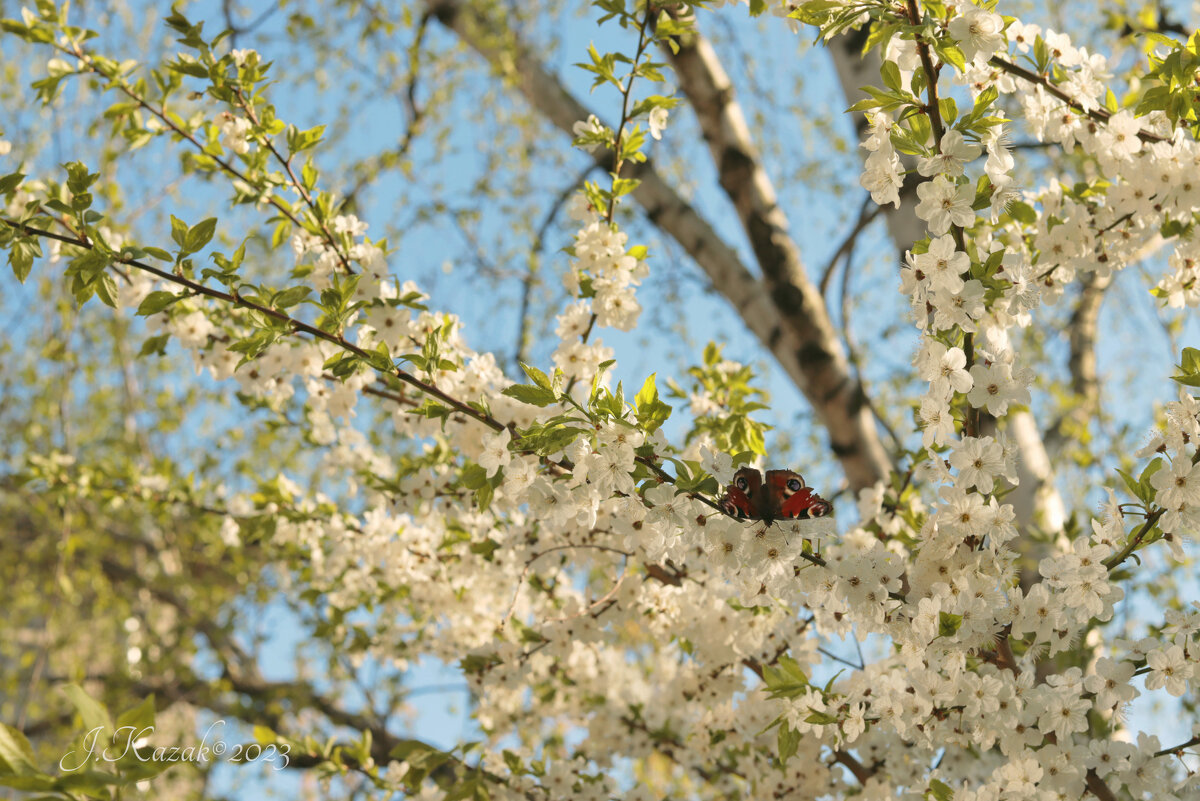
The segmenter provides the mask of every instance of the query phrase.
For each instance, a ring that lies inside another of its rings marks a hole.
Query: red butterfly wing
[[[810,488],[805,487],[791,495],[783,504],[781,510],[781,518],[813,518],[826,516],[833,510],[831,505]]]
[[[768,470],[766,481],[772,517],[784,519],[804,519],[826,516],[832,512],[832,506],[818,495],[812,488],[806,486],[802,475],[790,470]]]
[[[758,471],[752,468],[741,468],[735,474],[734,479],[728,487],[725,495],[720,502],[723,509],[729,514],[740,518],[751,519],[762,519],[762,511],[757,500],[762,488],[762,476]]]
[[[748,495],[740,489],[731,485],[721,502],[721,507],[729,514],[741,518],[748,518],[755,517],[757,512]]]

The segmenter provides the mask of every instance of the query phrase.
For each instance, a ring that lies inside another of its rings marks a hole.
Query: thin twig
[[[340,243],[330,230],[322,212],[308,190],[296,175],[291,164],[294,153],[284,157],[275,146],[273,137],[262,137],[261,142],[286,172],[291,186],[302,199],[312,215],[313,222],[318,226],[327,244],[333,249],[347,274],[355,273]],[[252,103],[247,100],[239,87],[234,90],[238,104],[247,115],[253,125],[260,127],[260,123]]]
[[[826,297],[828,285],[838,262],[853,246],[861,232],[877,218],[882,211],[883,206],[876,206],[872,208],[870,195],[863,200],[855,226],[843,240],[825,267],[819,285],[820,294]]]
[[[498,627],[502,629],[513,616],[520,591],[533,564],[544,556],[555,552],[572,549],[591,549],[615,553],[627,558],[633,555],[629,553],[613,547],[596,544],[567,544],[554,546],[531,555],[525,564],[519,579],[511,601],[505,614]]]

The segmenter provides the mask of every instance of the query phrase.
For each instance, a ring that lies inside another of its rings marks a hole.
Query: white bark
[[[830,319],[823,297],[805,273],[799,249],[790,233],[788,217],[778,203],[773,185],[762,164],[731,83],[709,41],[695,33],[680,40],[677,51],[667,50],[681,88],[694,110],[718,171],[719,182],[734,205],[763,274],[770,296],[782,315],[785,326],[798,336],[802,348],[797,354],[805,370],[805,382],[799,385],[830,432],[832,450],[843,460],[851,486],[858,489],[882,480],[892,469],[880,439],[860,382],[851,375],[845,352]]]

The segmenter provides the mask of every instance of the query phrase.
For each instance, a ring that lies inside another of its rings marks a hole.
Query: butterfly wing
[[[829,515],[832,511],[832,505],[823,499],[813,489],[805,487],[791,495],[784,503],[781,508],[781,517],[793,519],[815,518]]]
[[[766,487],[769,500],[768,504],[772,519],[803,519],[827,516],[832,512],[832,505],[819,496],[812,488],[806,486],[803,478],[800,474],[790,470],[773,470],[767,472]]]
[[[720,503],[724,511],[733,516],[744,519],[761,519],[762,515],[759,498],[762,490],[762,477],[758,470],[751,468],[741,468],[737,472]]]

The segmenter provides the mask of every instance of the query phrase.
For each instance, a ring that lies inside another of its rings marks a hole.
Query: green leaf
[[[1105,102],[1105,107],[1109,112],[1114,114],[1118,112],[1119,106],[1116,98],[1111,88],[1109,88],[1106,93]]]
[[[477,791],[482,788],[482,778],[475,777],[468,780],[459,782],[449,789],[443,797],[443,801],[462,801],[475,795]]]
[[[188,231],[189,230],[187,224],[173,215],[171,215],[172,238],[175,243],[181,247],[185,247]]]
[[[777,659],[777,663],[787,677],[797,683],[804,684],[808,684],[808,677],[800,666],[798,662],[788,655],[784,654]]]
[[[800,739],[800,733],[793,731],[786,723],[779,725],[778,732],[778,749],[780,762],[785,765],[789,759],[797,753]]]
[[[925,148],[930,142],[932,138],[932,128],[928,117],[921,115],[915,115],[909,119],[913,141],[918,145]]]
[[[1195,348],[1185,347],[1182,353],[1182,357],[1181,370],[1186,374],[1200,374],[1200,351]]]
[[[476,501],[481,511],[487,511],[494,496],[494,486],[489,482],[476,490]],[[496,475],[497,479],[501,476],[503,471],[499,470]]]
[[[1130,474],[1125,471],[1118,468],[1117,471],[1122,478],[1128,490],[1133,497],[1140,498],[1140,491],[1138,483]]]
[[[931,779],[929,787],[925,794],[925,798],[931,797],[936,801],[952,801],[954,794],[953,789],[945,783],[936,779]]]
[[[1164,463],[1162,457],[1157,457],[1148,464],[1139,477],[1138,482],[1138,497],[1148,504],[1154,496],[1154,489],[1150,482],[1153,475],[1162,467]]]
[[[795,697],[806,691],[809,686],[808,678],[797,662],[786,654],[778,659],[776,664],[765,666],[763,675],[764,681],[773,698],[788,698]]]
[[[810,714],[805,718],[805,722],[817,725],[836,725],[839,721],[838,717],[827,712],[816,711],[810,710]]]
[[[31,745],[22,732],[0,722],[0,776],[11,775],[23,776],[28,775],[36,775],[38,771],[34,762],[35,756]]]
[[[527,404],[544,407],[554,403],[557,399],[556,393],[552,390],[544,387],[518,384],[507,387],[502,390],[502,394]]]
[[[147,338],[143,343],[138,354],[139,356],[152,355],[156,355],[160,356],[165,355],[165,350],[170,338],[170,334],[162,334]]]
[[[520,366],[527,376],[533,382],[535,386],[544,389],[549,390],[553,387],[550,380],[546,374],[536,367],[520,362]]]
[[[95,283],[97,296],[107,305],[113,308],[117,308],[117,301],[118,289],[115,280],[109,272],[103,272],[98,278]]]
[[[14,239],[9,252],[9,262],[18,281],[23,283],[30,273],[34,258],[42,256],[42,252],[40,244],[36,238],[30,237]]]
[[[962,52],[957,46],[947,45],[940,45],[934,48],[940,57],[946,62],[954,66],[960,72],[965,72],[966,66],[965,58]]]
[[[54,790],[75,794],[80,793],[95,798],[111,798],[114,786],[129,783],[126,769],[121,771],[123,775],[119,777],[111,773],[97,770],[84,769],[67,773],[54,780]],[[160,772],[168,766],[159,762],[160,767],[151,767],[156,763],[152,762],[144,763],[144,767],[152,769],[152,776]]]
[[[956,634],[962,623],[962,616],[945,612],[939,612],[939,622],[938,637],[952,637]]]
[[[257,742],[264,745],[278,742],[280,739],[278,734],[272,729],[266,726],[260,725],[255,725],[252,731],[254,739]]]
[[[953,97],[948,96],[939,99],[939,109],[944,122],[948,125],[952,124],[957,117],[958,112],[956,102]]]
[[[25,175],[19,172],[0,177],[0,194],[8,194],[14,191],[21,183]]]
[[[87,731],[91,731],[99,727],[110,734],[113,730],[110,715],[103,705],[88,695],[79,685],[69,684],[62,688],[64,693],[80,715]]]
[[[134,739],[137,739],[137,733],[155,725],[156,708],[154,696],[150,695],[136,706],[119,715],[116,725],[118,729],[125,727],[131,727],[135,734]]]
[[[670,417],[672,409],[669,405],[661,401],[656,386],[656,374],[652,373],[647,378],[635,398],[636,417],[647,433],[651,433]]]
[[[1033,50],[1038,72],[1044,72],[1049,63],[1049,50],[1042,36],[1038,35],[1035,40]]]
[[[871,111],[880,107],[881,103],[873,98],[863,98],[844,110],[848,113],[867,111]]]
[[[1028,204],[1022,201],[1014,200],[1009,203],[1007,210],[1010,216],[1015,220],[1026,225],[1031,225],[1035,223],[1037,219],[1036,211]]]
[[[216,217],[204,220],[189,228],[185,236],[185,241],[182,245],[184,249],[191,253],[199,252],[211,240],[215,232],[217,221]]]
[[[999,94],[998,90],[994,85],[990,85],[984,89],[976,99],[973,109],[968,119],[973,121],[982,117],[997,99]]]
[[[25,791],[50,791],[54,789],[54,780],[50,777],[41,773],[20,775],[5,775],[0,772],[0,786],[6,786]],[[62,798],[61,794],[52,796],[40,796],[31,801],[58,801]]]
[[[313,147],[321,141],[325,128],[323,124],[307,130],[300,131],[293,128],[288,131],[288,145],[289,149],[293,154]]]
[[[504,749],[502,754],[504,761],[510,772],[514,775],[521,775],[525,773],[525,769],[524,764],[519,755],[509,749]]]
[[[312,290],[309,286],[296,286],[284,290],[274,297],[273,302],[274,307],[280,309],[286,309],[296,305],[308,297]]]
[[[487,484],[488,480],[486,469],[477,464],[472,463],[465,466],[462,471],[461,483],[466,489],[476,490]]]
[[[166,291],[155,291],[146,296],[139,305],[136,314],[139,316],[147,316],[161,312],[178,301],[182,300],[184,296]]]
[[[881,68],[881,76],[885,86],[895,92],[899,93],[904,91],[899,68],[895,62],[891,61],[885,61]]]
[[[1162,237],[1168,239],[1179,235],[1183,233],[1185,229],[1184,225],[1179,220],[1169,219],[1160,226],[1160,233]]]

